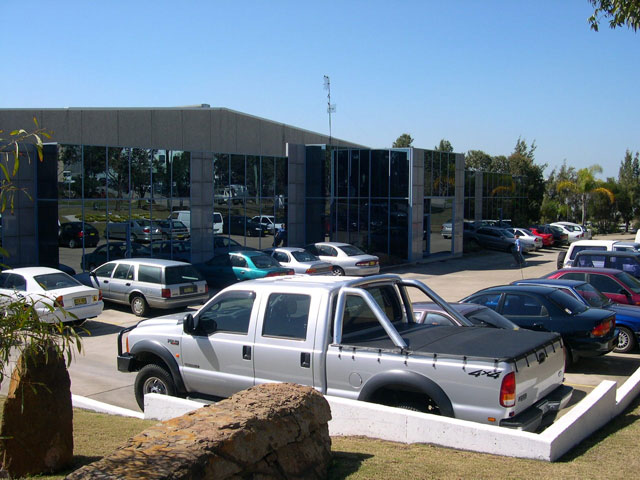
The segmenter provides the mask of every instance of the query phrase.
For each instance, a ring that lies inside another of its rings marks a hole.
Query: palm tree
[[[612,191],[599,185],[602,183],[595,178],[595,174],[602,173],[602,167],[596,164],[587,168],[583,168],[577,171],[577,178],[576,182],[566,181],[559,182],[557,188],[559,192],[563,192],[572,193],[580,197],[582,205],[582,224],[586,223],[586,207],[588,198],[592,195],[597,194],[603,194],[607,196],[611,204],[615,201],[615,197]]]

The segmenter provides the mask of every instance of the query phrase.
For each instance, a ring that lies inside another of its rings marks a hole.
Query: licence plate
[[[197,291],[197,287],[195,286],[185,286],[180,289],[182,294],[194,293]]]
[[[87,301],[85,297],[79,297],[74,299],[74,305],[83,305],[87,303]]]

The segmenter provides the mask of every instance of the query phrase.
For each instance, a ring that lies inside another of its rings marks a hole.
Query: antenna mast
[[[324,89],[328,91],[327,100],[328,98],[327,105],[327,111],[329,118],[329,145],[331,148],[332,142],[332,137],[331,114],[336,112],[336,105],[331,103],[330,80],[329,76],[324,75]]]

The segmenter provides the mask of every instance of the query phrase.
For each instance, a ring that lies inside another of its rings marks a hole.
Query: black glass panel
[[[371,197],[380,197],[384,198],[388,197],[389,191],[389,150],[373,150],[371,153],[371,171],[376,173],[371,175]]]

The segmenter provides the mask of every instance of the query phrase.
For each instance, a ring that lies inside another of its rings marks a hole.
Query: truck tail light
[[[104,299],[103,298],[102,292],[103,291],[99,290],[98,300],[100,301]]]
[[[609,333],[612,327],[612,323],[614,324],[615,320],[614,319],[613,323],[610,319],[602,322],[592,329],[591,334],[592,337],[600,337],[604,336]]]
[[[128,336],[127,336],[125,341],[126,345],[126,352],[129,353],[129,345]]]
[[[64,305],[63,296],[58,296],[54,301],[54,306],[57,307],[64,307]]]
[[[515,374],[514,372],[510,372],[503,378],[500,391],[500,405],[504,407],[511,407],[515,406],[516,400],[516,385]]]
[[[168,288],[164,288],[163,290],[162,288],[161,294],[162,298],[170,298],[171,296],[171,290]]]

